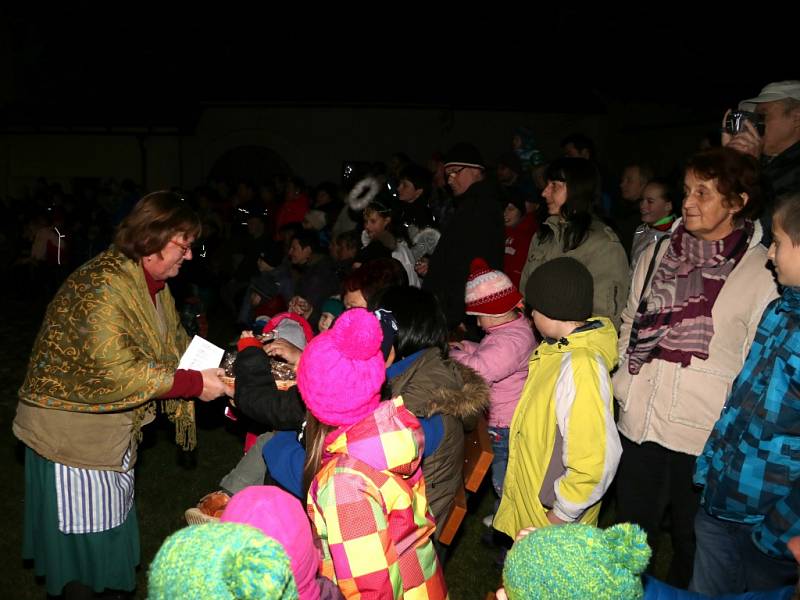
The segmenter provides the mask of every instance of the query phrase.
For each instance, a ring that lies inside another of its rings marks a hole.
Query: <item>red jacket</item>
[[[532,238],[538,229],[538,224],[532,213],[528,213],[515,227],[505,227],[505,249],[503,270],[508,275],[515,287],[519,288],[521,273],[526,261],[529,247]],[[524,291],[520,290],[524,294]]]

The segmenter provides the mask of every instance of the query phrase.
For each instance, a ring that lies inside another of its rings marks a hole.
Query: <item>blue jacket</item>
[[[786,546],[789,539],[800,534],[800,288],[786,288],[781,297],[771,303],[764,312],[746,361],[735,381],[725,406],[696,464],[695,483],[704,487],[701,502],[710,516],[753,526],[752,539],[756,546],[768,555],[789,560],[794,559]]]
[[[711,597],[677,588],[671,586],[648,576],[644,576],[644,592],[643,600],[710,600]],[[794,588],[789,586],[770,591],[752,592],[726,595],[715,597],[714,600],[791,600]]]

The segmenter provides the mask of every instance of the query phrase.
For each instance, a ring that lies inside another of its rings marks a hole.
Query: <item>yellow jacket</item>
[[[565,339],[543,342],[531,356],[528,377],[512,421],[509,436],[509,457],[501,502],[494,520],[494,527],[512,537],[521,529],[531,526],[541,527],[549,524],[546,514],[549,508],[562,520],[596,524],[602,496],[614,478],[621,453],[621,447],[613,415],[613,396],[609,372],[617,363],[617,337],[612,322],[604,317],[595,317]]]

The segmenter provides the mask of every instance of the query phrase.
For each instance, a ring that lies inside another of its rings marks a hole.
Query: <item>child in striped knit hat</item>
[[[500,498],[507,464],[509,443],[508,438],[510,423],[527,378],[529,358],[537,344],[530,324],[521,311],[522,297],[507,275],[500,271],[491,269],[483,258],[477,258],[472,261],[465,294],[466,314],[477,316],[479,326],[487,332],[480,343],[466,341],[451,343],[451,358],[477,371],[489,384],[491,396],[488,425],[494,454],[492,466],[492,482],[496,493]],[[491,514],[484,521],[488,527],[491,523]]]

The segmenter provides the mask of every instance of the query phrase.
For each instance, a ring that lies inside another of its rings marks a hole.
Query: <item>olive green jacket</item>
[[[583,242],[571,251],[564,252],[563,245],[566,223],[559,216],[549,216],[542,226],[551,228],[554,234],[544,242],[541,237],[541,229],[532,239],[529,247],[527,261],[522,271],[520,285],[520,291],[524,294],[527,281],[535,269],[546,262],[562,256],[568,256],[581,262],[592,274],[594,285],[593,315],[605,316],[611,319],[617,331],[621,323],[621,314],[626,304],[631,277],[626,253],[619,239],[612,229],[594,218]]]

